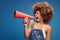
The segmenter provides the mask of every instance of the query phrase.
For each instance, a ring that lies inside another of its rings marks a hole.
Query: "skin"
[[[48,24],[44,24],[43,21],[43,20],[40,14],[40,11],[36,11],[35,15],[36,19],[36,21],[34,27],[35,28],[41,30],[43,27],[44,29],[44,31],[46,35],[46,40],[50,40],[51,28]],[[33,20],[31,20],[29,24],[29,28],[28,25],[28,21],[25,25],[24,23],[25,29],[25,37],[28,38],[29,38],[31,29],[32,29]],[[37,17],[38,17],[38,18],[37,19]]]

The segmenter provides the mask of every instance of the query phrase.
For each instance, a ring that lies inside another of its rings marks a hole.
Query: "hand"
[[[27,27],[28,27],[28,21],[26,22],[24,22],[24,26]]]

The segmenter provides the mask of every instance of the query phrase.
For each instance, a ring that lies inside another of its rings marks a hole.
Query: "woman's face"
[[[42,18],[40,14],[41,14],[40,11],[36,11],[35,16],[37,20],[42,20]]]

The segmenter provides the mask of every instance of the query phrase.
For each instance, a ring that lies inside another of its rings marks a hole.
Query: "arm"
[[[30,34],[30,31],[32,27],[32,24],[33,20],[31,20],[28,26],[28,22],[27,24],[24,24],[25,28],[24,32],[26,33],[24,33],[26,38],[28,38]]]
[[[51,30],[52,30],[51,27],[49,27],[47,33],[46,40],[50,40]]]

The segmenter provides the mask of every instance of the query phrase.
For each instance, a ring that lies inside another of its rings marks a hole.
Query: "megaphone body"
[[[14,11],[14,18],[24,18],[24,23],[27,23],[29,17],[30,18],[35,18],[33,16],[23,13],[18,11]]]

